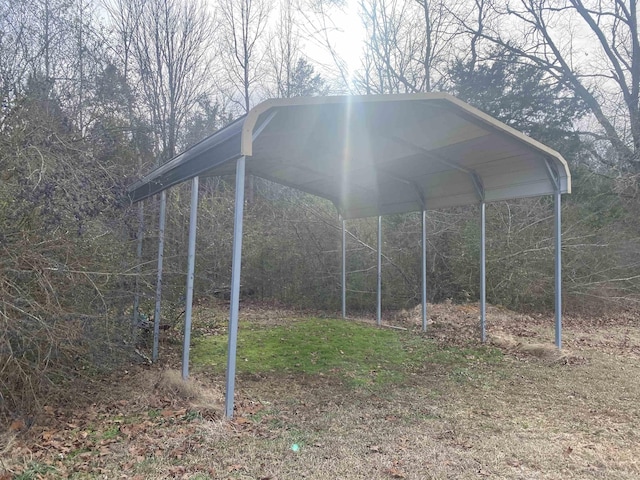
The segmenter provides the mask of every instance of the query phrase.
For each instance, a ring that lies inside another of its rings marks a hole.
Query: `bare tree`
[[[368,39],[366,44],[368,65],[367,88],[372,93],[397,93],[402,90],[417,91],[411,79],[407,79],[408,73],[407,58],[413,54],[412,49],[407,49],[408,45],[399,45],[398,40],[405,35],[400,31],[403,25],[411,30],[412,28],[405,23],[406,12],[404,8],[404,2],[391,1],[389,6],[385,0],[362,1],[362,18],[366,28]]]
[[[263,0],[219,0],[218,8],[223,20],[221,28],[222,40],[222,56],[227,74],[227,81],[231,91],[230,100],[239,106],[244,114],[250,110],[255,89],[259,86],[264,76],[263,61],[265,57],[266,46],[262,44],[266,30],[270,7],[269,1]]]
[[[27,39],[31,34],[31,29],[26,21],[24,9],[7,1],[1,1],[0,6],[0,130],[9,111],[10,112],[30,68],[30,56],[27,47]]]
[[[95,17],[87,0],[66,1],[62,0],[1,0],[0,8],[0,90],[3,115],[10,110],[19,96],[24,94],[27,83],[36,81],[62,104],[70,121],[82,132],[89,116],[85,116],[87,105],[86,100],[92,90],[95,73],[99,71],[104,63],[104,42],[98,30],[94,27]]]
[[[440,88],[446,68],[460,44],[458,40],[462,32],[457,16],[465,16],[468,9],[465,2],[454,2],[453,7],[445,0],[361,0],[361,17],[367,32],[367,38],[364,73],[360,76],[359,85],[370,93],[389,93],[430,91]]]
[[[266,46],[262,44],[263,37],[266,31],[270,8],[268,0],[219,0],[218,7],[222,17],[221,40],[222,49],[221,54],[225,67],[226,75],[226,83],[225,88],[231,102],[239,107],[241,113],[247,113],[251,108],[256,89],[261,85],[265,75],[264,65]],[[255,188],[253,175],[248,175],[246,198],[248,203],[253,203]]]
[[[296,7],[301,19],[300,24],[301,32],[310,43],[317,49],[322,50],[328,54],[332,63],[323,65],[325,71],[336,79],[331,83],[336,84],[338,90],[352,91],[353,87],[351,76],[352,66],[348,64],[344,57],[340,52],[340,45],[335,36],[343,32],[334,19],[339,15],[344,15],[348,3],[344,0],[299,0]]]
[[[125,80],[130,81],[130,69],[133,45],[134,34],[138,27],[139,22],[137,16],[137,12],[130,0],[105,0],[103,5],[110,16],[113,39],[111,46],[119,60],[122,73]]]
[[[120,48],[125,76],[131,67],[139,87],[143,103],[151,119],[159,148],[159,156],[165,161],[174,156],[179,145],[179,132],[189,111],[201,97],[208,84],[211,62],[214,23],[204,3],[179,0],[114,0],[109,10],[118,36],[122,42]]]
[[[273,84],[269,86],[273,91],[272,95],[282,98],[289,98],[299,96],[310,96],[327,94],[329,90],[326,80],[316,70],[314,66],[304,54],[300,45],[300,33],[299,26],[300,14],[295,7],[292,0],[281,0],[279,18],[272,33],[267,56],[270,75],[269,82]]]
[[[566,81],[577,95],[587,104],[599,128],[591,136],[604,147],[594,149],[593,153],[602,164],[633,172],[640,172],[640,38],[638,28],[638,0],[613,0],[606,2],[595,0],[512,0],[507,2],[486,2],[487,13],[479,29],[477,22],[465,22],[468,31],[478,38],[506,49],[537,65],[559,81]]]
[[[296,63],[300,57],[299,35],[296,29],[295,11],[292,4],[292,0],[281,0],[280,5],[279,19],[276,24],[268,52],[269,61],[271,65],[273,79],[272,80],[278,97],[287,98],[291,96],[290,88],[292,76]]]

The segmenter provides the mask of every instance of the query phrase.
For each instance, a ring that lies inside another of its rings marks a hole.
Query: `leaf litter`
[[[640,475],[634,430],[640,414],[629,407],[636,397],[629,384],[621,385],[619,392],[607,380],[637,382],[639,370],[626,360],[637,353],[640,337],[632,331],[635,320],[631,314],[594,320],[568,317],[565,326],[567,353],[560,359],[525,345],[549,344],[553,321],[549,316],[517,314],[492,306],[488,314],[490,342],[515,363],[507,362],[506,383],[489,376],[480,381],[472,374],[462,383],[450,383],[443,372],[422,373],[411,386],[396,386],[396,391],[372,393],[339,386],[328,372],[315,377],[290,375],[250,376],[239,381],[243,387],[237,394],[235,419],[231,422],[222,421],[222,379],[193,374],[191,383],[183,383],[176,368],[179,356],[173,352],[161,367],[130,365],[126,374],[118,373],[78,387],[78,399],[92,398],[93,402],[57,403],[51,399],[36,420],[14,419],[1,439],[0,478],[65,478],[73,476],[103,478],[410,478],[514,478],[554,477],[573,478],[598,478],[603,475],[618,478],[636,478]],[[477,346],[477,307],[451,304],[431,305],[428,338],[442,345]],[[252,306],[247,316],[258,315],[261,325],[278,324],[301,317],[300,312],[270,311],[257,315],[260,306]],[[387,323],[420,333],[420,313],[418,309],[392,317]],[[599,391],[586,387],[582,379],[592,376],[600,381]],[[560,375],[567,385],[562,385],[557,377],[565,365],[583,368]],[[292,443],[307,445],[298,454],[286,456]],[[464,355],[469,364],[478,366],[473,353]],[[571,408],[566,419],[561,419],[560,408]],[[532,387],[542,392],[521,396]],[[472,401],[473,397],[483,398],[482,405]]]

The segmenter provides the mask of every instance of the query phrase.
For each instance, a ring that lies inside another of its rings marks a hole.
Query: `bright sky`
[[[339,35],[339,52],[352,70],[359,67],[365,35],[365,31],[358,13],[358,0],[348,0],[345,14],[340,16],[335,19],[337,25],[342,31]]]
[[[335,29],[329,34],[329,39],[339,57],[345,61],[349,69],[348,75],[352,75],[360,66],[365,36],[365,30],[358,13],[359,9],[358,0],[346,0],[344,9],[334,8],[331,21]],[[335,62],[325,47],[321,46],[325,41],[321,39],[308,39],[303,42],[303,49],[315,64],[326,66],[328,70],[335,71]]]

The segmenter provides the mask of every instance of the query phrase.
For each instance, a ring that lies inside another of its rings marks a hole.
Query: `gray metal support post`
[[[422,328],[423,332],[427,332],[427,281],[426,276],[427,278],[426,237],[426,210],[422,210],[422,230],[421,247],[422,253],[421,257],[422,277]]]
[[[140,298],[140,279],[142,255],[144,230],[144,205],[142,201],[138,205],[138,216],[139,223],[137,235],[136,264],[135,270],[136,274],[135,279],[134,303],[133,307],[132,326],[133,332],[138,325],[139,308]]]
[[[225,402],[225,416],[230,419],[233,418],[237,343],[240,285],[243,228],[244,193],[245,187],[245,157],[243,156],[237,160],[236,171],[234,230],[232,257],[231,295],[230,314],[228,338],[228,347]]]
[[[343,219],[341,220],[342,226],[342,258],[341,265],[342,269],[341,274],[341,284],[342,306],[342,318],[346,319],[346,229],[345,220]]]
[[[561,256],[561,247],[562,243],[561,236],[561,194],[558,189],[555,194],[554,211],[555,229],[555,344],[558,349],[562,349],[562,279]]]
[[[480,298],[481,320],[481,341],[486,343],[486,213],[485,215],[486,207],[485,202],[481,201],[481,237],[480,260]]]
[[[195,176],[192,180],[189,232],[188,245],[188,262],[186,292],[185,309],[185,320],[182,365],[182,377],[184,381],[188,378],[191,328],[194,281],[195,257],[197,222],[199,178]]]
[[[377,244],[377,313],[376,320],[378,326],[381,326],[381,296],[382,298],[381,286],[382,266],[381,261],[382,239],[382,217],[378,216]]]
[[[158,360],[159,341],[159,330],[161,314],[162,277],[163,269],[164,244],[165,228],[166,204],[166,190],[162,190],[160,198],[159,227],[158,259],[157,262],[157,278],[154,319],[154,333],[153,340],[152,361],[155,362]]]

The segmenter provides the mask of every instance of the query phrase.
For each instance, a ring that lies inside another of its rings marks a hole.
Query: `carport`
[[[480,205],[481,240],[480,245],[480,328],[482,342],[486,339],[485,241],[485,204],[489,202],[545,195],[554,195],[555,255],[555,344],[561,349],[561,194],[571,192],[571,178],[567,163],[560,154],[457,99],[441,93],[395,95],[318,97],[268,100],[255,107],[244,116],[151,172],[128,189],[134,203],[160,193],[159,241],[153,359],[157,360],[161,294],[166,190],[187,180],[192,180],[182,378],[188,377],[189,353],[195,258],[195,244],[199,177],[235,174],[236,186],[225,410],[225,415],[230,418],[233,414],[240,286],[245,175],[251,174],[328,199],[334,204],[342,220],[342,316],[346,317],[346,271],[345,222],[349,219],[378,216],[377,283],[377,323],[381,324],[381,216],[400,213],[422,212],[422,328],[427,329],[426,278],[426,210],[474,204]]]

